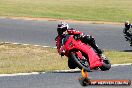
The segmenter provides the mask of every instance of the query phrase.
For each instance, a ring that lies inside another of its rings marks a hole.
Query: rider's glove
[[[82,38],[85,36],[84,33],[81,33],[80,36]]]
[[[60,55],[63,56],[65,55],[65,46],[61,46],[59,52]]]
[[[60,57],[64,56],[64,53],[59,54],[62,56]]]

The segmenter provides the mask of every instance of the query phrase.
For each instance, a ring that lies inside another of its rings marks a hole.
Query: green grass
[[[61,57],[57,52],[55,48],[51,48],[37,47],[30,45],[25,46],[21,45],[17,45],[1,43],[0,46],[0,74],[9,73],[15,73],[32,72],[41,72],[46,71],[61,70],[68,69],[67,62],[67,58],[65,57],[61,58]],[[112,64],[132,63],[132,53],[130,52],[126,52],[110,51],[106,51],[105,53],[106,55],[110,60]]]
[[[0,0],[0,16],[9,17],[25,17],[46,18],[52,18],[65,19],[69,19],[91,21],[106,21],[119,22],[123,22],[127,20],[128,20],[132,21],[132,0],[94,0]]]
[[[39,71],[37,72],[45,71],[49,71],[63,69],[68,69],[67,65],[66,64],[66,60],[68,59],[61,59],[61,57],[57,54],[55,49],[51,48],[49,48],[35,47],[31,45],[29,46],[18,45],[6,44],[1,44],[0,47],[0,71],[1,75],[3,73],[16,73],[20,72],[18,73],[25,72],[32,72]]]
[[[132,63],[132,52],[126,52],[112,51],[106,51],[105,54],[110,60],[112,64],[119,64]]]

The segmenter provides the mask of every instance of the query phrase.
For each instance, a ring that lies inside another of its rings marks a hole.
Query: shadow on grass
[[[123,50],[123,52],[132,52],[132,50]]]

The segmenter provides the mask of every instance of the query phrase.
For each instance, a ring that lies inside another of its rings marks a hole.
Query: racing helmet
[[[126,28],[130,28],[130,22],[129,21],[125,21],[125,26]]]
[[[62,35],[64,31],[67,31],[65,30],[69,29],[69,25],[65,22],[60,22],[62,23],[58,24],[57,29],[58,35]]]

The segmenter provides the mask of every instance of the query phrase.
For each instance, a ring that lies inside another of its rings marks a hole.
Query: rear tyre
[[[104,58],[103,63],[104,61],[103,66],[102,66],[99,68],[103,71],[109,70],[111,68],[111,64],[109,60],[107,59],[105,59]]]
[[[77,65],[78,68],[81,69],[83,68],[84,70],[90,72],[90,66],[88,62],[86,57],[84,56],[83,55],[84,59],[83,60],[78,57],[76,53],[77,52],[71,52],[71,56],[73,60]]]

